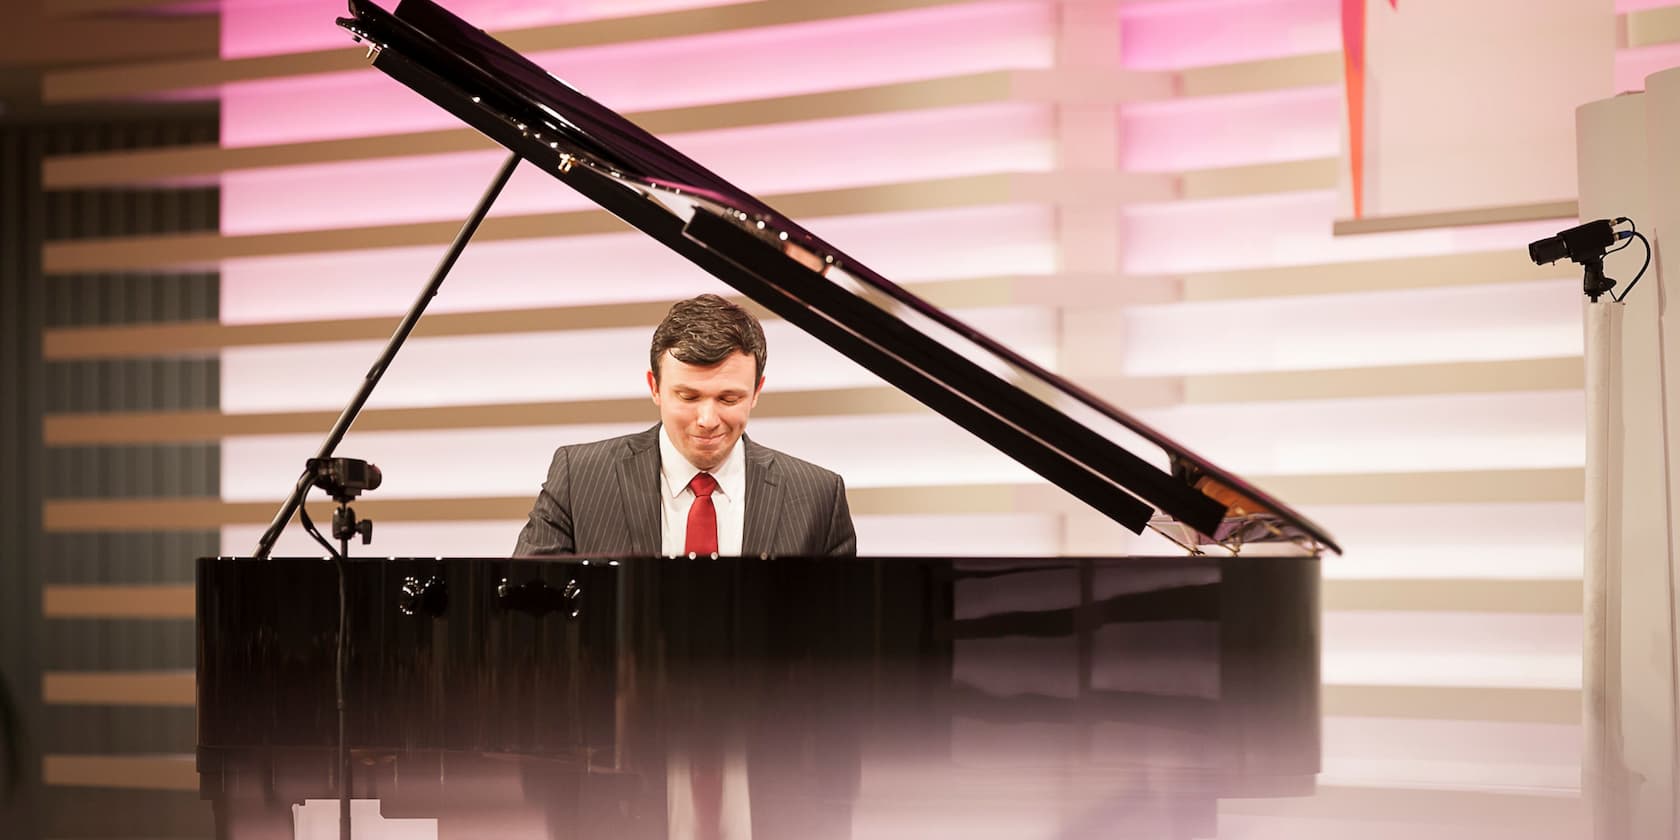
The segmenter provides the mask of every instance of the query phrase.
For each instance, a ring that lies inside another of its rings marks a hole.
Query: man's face
[[[752,355],[738,351],[717,364],[708,366],[691,365],[675,358],[668,351],[660,357],[658,379],[651,370],[647,376],[653,401],[658,406],[664,430],[678,450],[691,464],[703,471],[712,471],[722,464],[742,435],[763,383],[762,377],[755,382],[756,364]]]

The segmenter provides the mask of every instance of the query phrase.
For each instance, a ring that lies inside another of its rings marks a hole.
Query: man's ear
[[[765,381],[765,377],[761,376],[751,397],[752,407],[755,407],[758,398],[764,386]]]
[[[653,371],[649,370],[646,374],[646,378],[652,400],[657,406],[660,402],[659,389],[657,380]]]

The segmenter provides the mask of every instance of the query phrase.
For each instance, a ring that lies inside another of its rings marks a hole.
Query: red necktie
[[[705,556],[718,553],[718,534],[716,510],[711,496],[717,485],[716,479],[704,471],[695,475],[687,487],[696,495],[688,515],[685,542],[685,552]]]

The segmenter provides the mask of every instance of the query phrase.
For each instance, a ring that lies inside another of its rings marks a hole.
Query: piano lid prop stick
[[[510,153],[498,171],[434,271],[428,283],[398,326],[380,357],[369,370],[359,389],[341,414],[314,458],[318,460],[330,458],[432,299],[522,159],[518,153]],[[313,483],[314,470],[307,466],[295,487],[261,538],[253,556],[265,560],[270,554],[281,533],[289,523]]]

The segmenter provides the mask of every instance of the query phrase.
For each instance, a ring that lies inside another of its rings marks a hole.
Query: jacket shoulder
[[[558,449],[574,462],[591,462],[601,460],[617,460],[651,446],[656,446],[656,441],[650,430],[605,439],[580,443],[562,445]]]
[[[774,464],[777,471],[790,480],[803,485],[827,486],[843,480],[838,473],[813,463],[752,441],[748,446],[761,450],[761,457]]]

